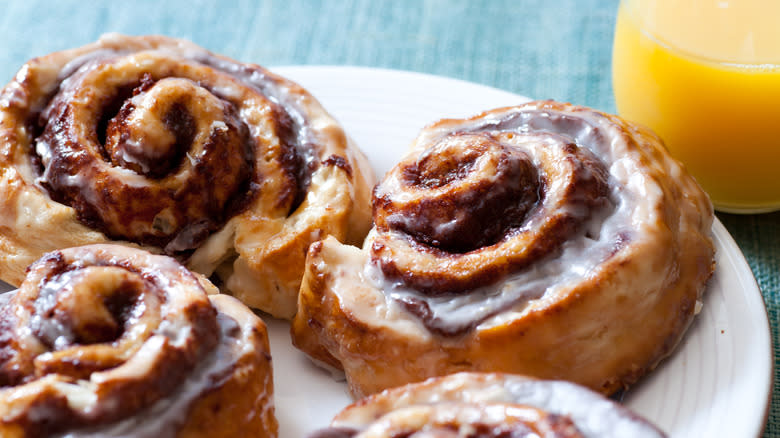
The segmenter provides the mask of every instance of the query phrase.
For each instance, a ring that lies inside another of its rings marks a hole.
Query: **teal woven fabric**
[[[189,39],[214,51],[239,59],[269,66],[299,64],[357,65],[417,71],[467,80],[538,98],[550,98],[586,105],[614,113],[610,76],[611,47],[617,0],[531,0],[477,1],[412,0],[318,1],[291,0],[277,1],[220,1],[186,0],[126,2],[50,1],[25,0],[5,2],[0,20],[0,83],[9,80],[21,64],[31,57],[91,42],[106,31],[135,34],[157,33]],[[719,215],[745,254],[763,292],[770,318],[775,351],[780,308],[780,213],[748,216]],[[775,390],[765,435],[780,438],[780,393]]]

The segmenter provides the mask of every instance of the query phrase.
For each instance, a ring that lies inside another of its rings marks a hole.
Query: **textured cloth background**
[[[240,60],[269,66],[299,64],[358,65],[417,71],[467,80],[538,98],[552,98],[614,112],[610,73],[611,46],[617,0],[599,0],[413,1],[386,0],[344,1],[217,1],[187,0],[123,2],[19,0],[4,3],[0,21],[0,84],[8,81],[27,58],[89,43],[107,31],[134,34],[154,33],[189,39],[211,50]],[[772,329],[773,345],[777,352],[780,287],[780,213],[746,216],[718,214],[744,252],[764,294]],[[775,388],[765,436],[780,437],[780,393]],[[775,372],[780,369],[775,355]]]

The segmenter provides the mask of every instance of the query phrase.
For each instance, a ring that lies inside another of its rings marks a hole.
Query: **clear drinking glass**
[[[618,112],[621,116],[648,126],[661,136],[672,155],[681,160],[709,194],[716,208],[725,212],[752,213],[780,210],[780,49],[780,0],[622,0],[619,7],[613,50],[613,85]]]

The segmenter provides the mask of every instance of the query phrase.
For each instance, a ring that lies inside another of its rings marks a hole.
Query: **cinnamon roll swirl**
[[[698,311],[705,285],[714,268],[714,249],[710,233],[713,209],[706,195],[650,131],[614,116],[567,104],[545,101],[489,111],[465,120],[442,120],[424,129],[413,143],[409,153],[373,191],[374,226],[361,250],[329,239],[311,245],[292,333],[296,345],[319,361],[344,369],[353,394],[360,396],[398,385],[459,371],[511,372],[543,378],[571,380],[607,394],[631,384],[671,352]]]
[[[277,429],[272,398],[271,359],[265,325],[244,305],[228,295],[207,295],[216,290],[205,278],[191,272],[171,258],[117,245],[93,245],[50,252],[32,265],[20,289],[2,295],[0,315],[0,435],[7,437],[64,436],[68,438],[110,436],[159,437],[275,437]]]
[[[517,375],[468,373],[464,372],[391,389],[359,401],[347,407],[333,419],[330,427],[313,433],[309,438],[429,437],[532,438],[608,438],[613,437],[662,438],[667,436],[650,423],[616,403],[585,388],[569,382],[537,380]]]
[[[217,279],[220,286],[249,305],[288,319],[294,314],[306,249],[311,242],[332,235],[342,241],[358,244],[370,227],[369,192],[374,180],[366,159],[317,101],[305,89],[256,65],[240,63],[209,52],[189,42],[156,36],[134,37],[110,35],[89,46],[55,53],[29,61],[0,94],[0,231],[0,279],[18,286],[23,277],[24,268],[48,250],[94,243],[119,242],[174,256],[194,270]]]

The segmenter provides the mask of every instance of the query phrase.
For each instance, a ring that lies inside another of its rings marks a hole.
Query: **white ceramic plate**
[[[624,403],[658,425],[673,437],[759,437],[764,424],[772,382],[772,368],[769,326],[760,292],[749,268],[737,246],[720,222],[716,221],[713,230],[717,251],[717,268],[705,294],[705,306],[674,355],[625,395]],[[383,175],[397,160],[422,126],[443,117],[463,117],[495,107],[517,104],[528,99],[522,96],[462,81],[407,72],[349,67],[280,67],[273,70],[298,82],[312,92],[345,127],[371,160],[377,175]],[[276,411],[280,424],[280,438],[300,438],[310,431],[327,425],[332,417],[351,401],[344,382],[333,378],[330,373],[313,365],[303,354],[291,347],[288,322],[266,319],[269,327],[274,365]],[[0,282],[0,291],[11,290],[10,286]]]

